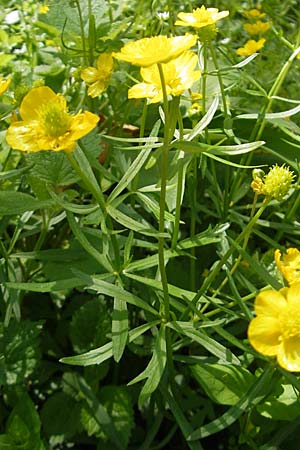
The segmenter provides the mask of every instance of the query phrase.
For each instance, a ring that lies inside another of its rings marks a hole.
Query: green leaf
[[[25,393],[18,394],[18,400],[9,417],[7,424],[6,430],[12,441],[15,444],[16,448],[21,448],[25,450],[38,450],[40,447],[40,429],[41,427],[39,415],[36,410],[35,406],[28,394],[24,392]]]
[[[57,392],[48,398],[44,404],[41,411],[41,418],[45,434],[50,437],[60,438],[61,442],[64,440],[69,439],[80,431],[81,427],[80,414],[80,403],[71,397],[63,392]]]
[[[216,403],[227,405],[233,405],[248,391],[250,386],[254,383],[255,377],[247,370],[240,366],[234,365],[210,364],[206,363],[204,364],[198,364],[191,366],[191,370],[194,376],[209,397]]]
[[[0,362],[1,372],[5,374],[5,384],[10,385],[18,383],[23,383],[25,379],[28,379],[36,368],[40,360],[39,337],[42,327],[41,322],[32,322],[25,320],[21,322],[15,322],[11,320],[8,326],[4,327],[0,323],[0,354],[4,355]]]
[[[198,135],[209,125],[212,120],[217,109],[219,104],[219,96],[215,96],[208,110],[201,120],[199,122],[191,131],[188,135],[184,136],[188,141],[192,140]]]
[[[0,446],[1,450],[15,450],[15,446],[9,434],[1,434],[0,437]]]
[[[200,143],[183,141],[179,141],[173,144],[177,148],[179,148],[184,151],[190,153],[201,153],[205,152],[205,154],[212,155],[210,154],[217,155],[237,155],[241,154],[248,153],[260,147],[266,143],[263,141],[259,141],[242,144],[236,145],[230,145],[226,146],[218,145],[209,145],[204,143]]]
[[[127,343],[128,337],[128,315],[127,306],[126,302],[118,299],[118,297],[114,297],[114,307],[112,315],[112,346],[114,361],[119,362],[121,358]]]
[[[127,448],[132,428],[134,424],[134,419],[132,401],[127,389],[122,386],[105,386],[100,391],[98,398],[99,402],[111,417],[112,422],[126,449]],[[105,442],[108,437],[101,426],[88,409],[84,407],[81,412],[81,417],[82,423],[89,436],[95,435],[98,438]]]
[[[111,203],[129,184],[135,177],[141,169],[147,160],[152,150],[151,141],[145,143],[144,147],[133,162],[124,175],[107,199],[107,203]],[[150,134],[150,138],[151,137],[157,136],[160,126],[160,119],[155,124]]]
[[[155,345],[153,350],[153,354],[151,359],[145,370],[127,384],[131,385],[136,383],[146,378],[148,378],[142,389],[139,396],[139,407],[141,407],[145,402],[157,388],[164,372],[166,364],[166,335],[165,337],[166,330],[164,326],[161,326],[155,340]]]
[[[151,236],[158,237],[163,235],[165,238],[170,236],[166,233],[160,233],[153,227],[149,224],[142,223],[134,219],[133,218],[110,205],[107,205],[107,212],[114,220],[128,229],[138,232],[147,236]]]
[[[61,358],[60,362],[73,365],[87,366],[95,364],[100,364],[108,359],[112,357],[112,342],[110,342],[99,348],[95,349],[83,354],[75,356]],[[128,341],[132,342],[151,328],[157,325],[161,321],[158,320],[142,325],[130,331]]]
[[[68,185],[78,181],[78,176],[73,170],[70,166],[68,159],[64,152],[43,151],[43,152],[30,153],[26,155],[26,163],[32,167],[30,170],[30,174],[47,183],[51,184],[55,186]]]
[[[28,211],[34,211],[38,209],[50,208],[53,204],[53,201],[40,201],[28,194],[23,193],[14,191],[0,191],[0,215],[11,215],[22,214]]]
[[[283,392],[277,397],[272,395],[263,403],[257,406],[257,411],[266,418],[271,419],[275,421],[279,420],[284,420],[291,421],[299,417],[299,398],[297,393],[292,385],[288,384],[281,385]]]
[[[188,440],[197,440],[211,435],[215,433],[219,432],[233,424],[244,412],[261,402],[268,394],[270,390],[272,377],[274,373],[274,369],[269,366],[259,377],[252,385],[248,392],[234,405],[221,416],[209,423],[193,431],[188,438]]]
[[[187,336],[191,339],[198,343],[211,353],[216,356],[222,361],[226,362],[230,362],[237,365],[240,365],[240,361],[229,349],[225,347],[221,344],[210,337],[201,330],[197,330],[191,322],[185,322],[175,321],[169,323],[168,326],[173,329],[179,333]]]
[[[87,301],[77,310],[73,314],[70,326],[70,338],[74,349],[76,353],[80,353],[88,351],[93,348],[104,345],[108,341],[108,336],[111,330],[111,316],[105,300],[98,298]]]

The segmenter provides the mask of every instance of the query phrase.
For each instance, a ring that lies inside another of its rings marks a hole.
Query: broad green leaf
[[[270,366],[262,372],[262,373],[252,385],[248,391],[236,404],[231,407],[221,416],[209,423],[193,431],[188,438],[188,440],[197,440],[219,432],[233,424],[244,412],[258,404],[269,394],[271,386],[271,380],[275,370]]]
[[[114,361],[119,362],[123,354],[128,338],[128,318],[127,303],[119,299],[115,296],[112,317],[112,346]]]
[[[88,351],[93,348],[104,345],[108,340],[108,336],[111,330],[111,315],[107,306],[106,301],[100,298],[95,298],[86,302],[78,309],[73,313],[70,325],[70,338],[74,349],[76,353],[80,353]]]
[[[38,200],[30,195],[21,192],[11,191],[0,191],[0,215],[11,215],[22,214],[28,211],[34,211],[38,209],[50,208],[54,203],[51,201],[42,201]]]
[[[281,385],[283,392],[278,396],[272,395],[263,403],[257,406],[257,411],[265,417],[272,420],[277,421],[284,420],[291,421],[299,417],[299,398],[297,393],[292,385],[288,384]]]
[[[69,161],[64,152],[43,151],[43,152],[30,153],[26,155],[26,163],[31,167],[30,172],[31,175],[47,183],[49,183],[55,186],[68,185],[77,181],[79,177],[73,170],[70,165]]]
[[[60,362],[73,365],[88,366],[94,364],[100,364],[108,359],[112,357],[112,342],[110,342],[99,348],[95,349],[83,354],[75,356],[61,358]],[[157,325],[161,321],[157,320],[152,322],[142,325],[130,331],[129,332],[128,341],[132,342],[151,328]]]
[[[111,417],[112,422],[121,439],[123,444],[127,448],[132,428],[134,424],[132,400],[125,386],[104,386],[100,391],[97,399]],[[95,436],[105,442],[106,442],[108,437],[99,423],[94,417],[94,414],[85,407],[82,408],[81,415],[82,423],[86,430],[89,436]]]
[[[42,325],[41,322],[32,322],[25,320],[18,322],[11,320],[6,328],[0,325],[0,348],[2,356],[0,363],[0,372],[5,373],[5,384],[12,385],[22,383],[29,378],[37,367],[40,359],[40,344],[39,335],[42,329]]]
[[[46,400],[41,410],[41,417],[44,433],[50,437],[60,438],[64,441],[70,439],[82,429],[80,418],[80,403],[68,395],[63,392],[56,392]]]
[[[247,370],[240,366],[234,365],[211,364],[205,363],[207,364],[198,364],[191,366],[191,370],[194,376],[209,397],[213,402],[225,405],[233,405],[248,391],[250,386],[254,383],[255,377]]]
[[[169,323],[168,326],[176,331],[181,334],[185,335],[194,341],[197,342],[212,354],[218,357],[222,361],[227,363],[229,362],[236,365],[240,365],[240,361],[229,349],[225,347],[217,341],[214,340],[201,330],[196,329],[192,322],[185,322],[175,321]]]

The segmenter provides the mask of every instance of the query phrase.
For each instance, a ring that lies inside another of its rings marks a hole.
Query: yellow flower
[[[65,99],[63,96],[55,94],[49,87],[42,86],[31,89],[25,96],[22,101],[20,108],[20,113],[22,121],[13,122],[7,130],[6,139],[9,145],[14,149],[31,152],[45,150],[62,151],[70,152],[75,149],[76,141],[91,131],[96,125],[99,119],[96,115],[89,112],[80,112],[75,115],[69,115]]]
[[[270,29],[270,24],[267,22],[258,21],[252,24],[244,24],[244,29],[251,35],[257,35],[262,34],[266,32]]]
[[[257,41],[253,40],[248,40],[244,46],[245,47],[241,47],[236,50],[236,53],[241,56],[249,56],[255,53],[263,47],[266,40],[263,38],[262,38]]]
[[[279,249],[276,249],[274,254],[276,265],[278,269],[282,274],[289,284],[290,285],[300,282],[300,251],[295,248],[289,248],[286,253],[282,256]]]
[[[197,79],[199,79],[201,72],[199,71],[194,71],[194,69],[197,64],[197,55],[190,51],[188,51],[167,63],[162,64],[167,95],[177,96],[182,94],[185,90],[190,88]],[[151,99],[149,103],[155,103],[161,101],[163,98],[163,94],[160,76],[158,68],[156,64],[146,68],[141,68],[141,75],[144,81],[133,86],[128,92],[128,98],[147,98]]]
[[[261,13],[259,9],[254,8],[243,12],[243,16],[250,20],[252,19],[256,20],[265,17],[266,14],[265,13]]]
[[[206,8],[203,4],[200,8],[194,9],[192,13],[184,13],[182,12],[178,14],[178,18],[182,20],[176,20],[175,25],[184,26],[190,26],[196,28],[201,28],[212,25],[221,19],[229,15],[229,11],[223,11],[219,12],[218,8]]]
[[[295,176],[285,165],[279,166],[277,164],[272,167],[268,173],[264,178],[264,183],[262,191],[264,195],[269,197],[274,198],[280,201],[288,192],[292,184],[293,180]]]
[[[280,291],[269,290],[263,291],[256,296],[255,305],[256,316],[250,323],[248,330],[248,337],[250,342],[254,349],[266,356],[276,356],[279,365],[288,371],[300,372],[300,283],[295,283],[291,287],[278,290]]]
[[[132,64],[145,67],[158,63],[165,63],[177,57],[185,51],[191,48],[197,42],[197,36],[187,34],[184,36],[177,36],[173,37],[161,36],[162,35],[148,38],[144,38],[133,42],[129,42],[122,47],[120,52],[112,54],[115,58],[129,62]]]
[[[46,4],[42,5],[39,8],[39,14],[46,14],[49,10],[49,6]]]
[[[96,67],[88,67],[82,70],[80,75],[83,81],[88,85],[88,95],[94,98],[100,95],[105,90],[107,86],[113,70],[113,59],[111,53],[102,53],[97,59],[96,63]]]
[[[2,95],[8,88],[10,84],[11,80],[10,78],[4,79],[6,78],[1,77],[0,80],[0,95]]]

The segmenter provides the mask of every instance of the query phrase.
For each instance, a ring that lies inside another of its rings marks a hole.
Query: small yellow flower
[[[236,53],[241,56],[249,56],[255,53],[261,49],[263,47],[266,40],[267,39],[262,38],[257,41],[253,40],[248,40],[244,46],[245,47],[241,47],[236,50]]]
[[[251,184],[251,187],[256,194],[263,194],[263,188],[264,184],[262,179],[259,177],[255,177]]]
[[[1,77],[0,80],[0,95],[2,95],[8,88],[10,84],[11,80],[10,78],[4,79],[6,78]]]
[[[185,90],[190,88],[197,79],[199,79],[201,72],[194,70],[197,63],[197,55],[190,51],[188,51],[167,63],[162,64],[167,95],[177,96],[182,94]],[[161,101],[163,98],[163,94],[160,76],[158,68],[156,64],[145,68],[141,68],[141,75],[144,81],[135,85],[128,90],[128,98],[146,98],[150,99],[150,103],[155,103]]]
[[[75,149],[76,141],[91,131],[96,125],[99,120],[98,116],[89,112],[80,112],[75,115],[69,115],[65,98],[61,95],[57,95],[48,87],[43,86],[31,89],[25,96],[22,101],[20,108],[20,113],[22,121],[13,122],[7,130],[6,139],[9,145],[14,149],[29,152],[34,152],[43,150],[62,151],[70,152]]]
[[[49,6],[46,4],[42,5],[39,8],[39,14],[47,14],[47,13],[49,10]]]
[[[288,192],[292,184],[293,180],[295,176],[285,165],[279,167],[277,164],[272,167],[268,173],[264,178],[263,194],[271,198],[274,198],[280,201]]]
[[[291,287],[278,290],[280,291],[270,290],[263,291],[256,296],[255,305],[256,316],[250,323],[248,330],[248,337],[251,344],[259,353],[268,356],[276,356],[279,365],[288,371],[295,372],[300,372],[300,283],[295,283]]]
[[[157,63],[165,63],[177,57],[185,51],[191,48],[197,42],[197,36],[187,34],[184,36],[177,36],[173,37],[161,36],[163,35],[143,39],[125,44],[118,53],[113,53],[114,57],[120,60],[126,61],[132,64],[144,67],[150,66]]]
[[[88,67],[82,70],[80,75],[83,81],[88,85],[88,95],[94,98],[100,95],[106,88],[109,82],[113,69],[113,59],[111,53],[102,53],[97,59],[96,63],[96,67]]]
[[[270,29],[270,25],[269,22],[263,22],[259,20],[259,21],[256,22],[252,24],[244,24],[243,28],[251,35],[257,35],[262,34],[266,32]]]
[[[254,8],[243,12],[243,16],[250,20],[255,20],[263,18],[266,14],[265,13],[261,13],[259,9]]]
[[[278,269],[282,274],[289,284],[290,285],[300,282],[300,251],[295,248],[288,248],[286,254],[281,255],[280,249],[276,249],[274,254],[276,265]],[[282,259],[281,258],[282,255]]]
[[[218,8],[206,8],[203,4],[200,8],[194,9],[192,13],[184,13],[182,12],[177,15],[180,20],[175,21],[175,25],[184,26],[190,26],[196,28],[201,28],[212,25],[221,19],[229,15],[229,11],[223,11],[219,12]]]

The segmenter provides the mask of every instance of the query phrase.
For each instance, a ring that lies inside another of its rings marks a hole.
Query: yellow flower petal
[[[10,78],[5,79],[5,78],[1,77],[3,78],[0,78],[0,95],[2,95],[8,88],[10,84],[11,80]]]
[[[255,301],[255,311],[257,315],[263,316],[267,316],[276,319],[282,314],[283,309],[285,309],[287,305],[287,301],[281,292],[272,290],[267,290],[259,293]]]
[[[270,24],[267,22],[258,21],[252,24],[244,24],[243,28],[250,34],[253,35],[257,35],[262,34],[266,32],[270,29]]]
[[[200,8],[194,9],[192,13],[184,13],[182,12],[177,15],[180,20],[175,21],[175,25],[184,26],[191,26],[195,28],[202,28],[214,24],[221,19],[229,15],[229,11],[223,11],[219,12],[218,8],[207,8],[207,10],[203,4]]]
[[[89,112],[79,113],[75,116],[70,115],[67,110],[66,101],[61,95],[57,95],[49,87],[38,87],[31,90],[24,98],[20,107],[20,111],[23,121],[13,122],[8,129],[6,135],[6,140],[11,147],[18,150],[29,152],[33,152],[45,150],[60,151],[71,151],[75,149],[76,141],[92,130],[96,125],[99,119],[98,116]]]
[[[258,51],[263,47],[266,40],[263,38],[262,38],[258,40],[260,41],[250,40],[248,40],[244,46],[245,47],[241,47],[236,50],[236,53],[241,56],[249,56],[257,52]]]
[[[296,337],[283,341],[279,347],[277,357],[278,362],[281,367],[288,371],[295,372],[300,372],[300,337]]]
[[[98,69],[97,69],[93,67],[87,67],[81,71],[80,76],[83,81],[88,84],[96,82],[98,79]]]
[[[157,95],[157,89],[155,85],[146,83],[138,83],[131,87],[128,91],[128,97],[129,99],[136,98],[151,98]],[[161,94],[161,99],[162,97],[162,92]]]
[[[276,265],[278,269],[282,274],[287,281],[291,285],[295,283],[300,282],[300,251],[295,248],[288,248],[286,254],[282,255],[279,249],[276,249],[274,255]]]
[[[177,57],[185,51],[192,47],[197,42],[197,36],[189,34],[184,35],[186,36],[177,36],[173,37],[161,36],[157,36],[149,38],[145,38],[125,44],[118,53],[114,53],[113,56],[118,59],[129,62],[132,64],[144,67],[159,63],[165,63]]]
[[[272,317],[262,316],[264,317],[257,317],[252,320],[248,328],[248,337],[250,342],[254,349],[266,356],[273,356],[277,355],[278,350],[280,343],[281,329],[279,320]]]

